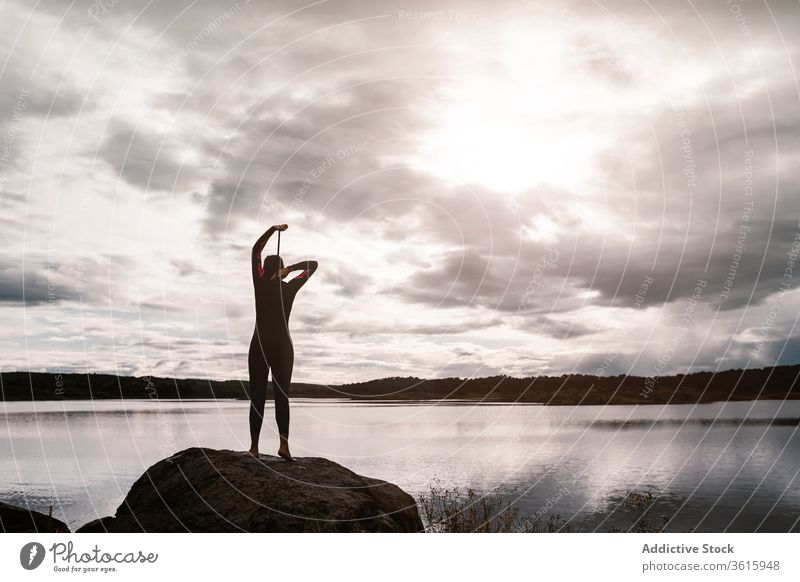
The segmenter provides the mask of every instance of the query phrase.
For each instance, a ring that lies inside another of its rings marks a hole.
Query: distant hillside
[[[134,377],[103,374],[64,374],[12,372],[0,374],[1,399],[7,401],[53,400],[118,399],[207,399],[224,398],[246,399],[248,383],[236,380],[226,381],[215,381],[196,379],[179,379],[155,377]],[[298,391],[303,391],[307,385],[300,383],[294,385]]]
[[[465,380],[449,379],[389,378],[335,387],[343,397],[363,399],[377,398],[392,399],[460,399],[472,401],[538,403],[547,404],[640,404],[693,403],[731,400],[800,399],[800,365],[758,369],[701,372],[684,375],[651,377],[621,376],[602,377],[578,374],[516,378],[501,376]]]
[[[501,376],[471,379],[423,379],[411,377],[396,377],[357,383],[329,386],[315,384],[297,383],[292,385],[292,396],[299,398],[345,398],[361,400],[435,400],[445,399],[475,401],[556,404],[638,404],[693,403],[732,400],[737,401],[767,399],[800,399],[800,365],[748,370],[730,370],[715,373],[701,372],[684,375],[652,377],[620,376],[602,377],[577,374],[520,378]],[[247,399],[247,382],[147,377],[123,377],[99,374],[58,374],[14,372],[0,374],[0,387],[3,401],[101,399],[205,399],[224,398]]]

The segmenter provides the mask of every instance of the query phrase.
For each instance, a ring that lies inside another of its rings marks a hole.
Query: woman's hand
[[[276,226],[275,224],[272,228],[277,231],[283,231],[287,230],[288,226],[287,224],[277,224]]]

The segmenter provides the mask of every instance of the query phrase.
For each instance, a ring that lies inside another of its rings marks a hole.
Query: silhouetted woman
[[[279,455],[289,461],[293,460],[288,446],[289,426],[289,395],[294,356],[293,346],[288,327],[288,320],[296,293],[316,270],[319,264],[315,261],[305,261],[285,268],[279,255],[268,255],[262,265],[261,252],[274,231],[284,231],[289,227],[285,224],[273,226],[258,239],[252,248],[252,272],[256,309],[256,324],[249,351],[250,405],[249,419],[251,438],[250,455],[259,455],[258,446],[265,405],[268,374],[271,368],[272,374],[276,419],[280,438]],[[303,271],[289,282],[282,281],[288,274],[298,270]]]

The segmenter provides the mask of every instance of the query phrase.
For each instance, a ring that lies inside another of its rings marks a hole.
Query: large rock
[[[14,506],[0,501],[0,530],[6,533],[64,533],[69,532],[68,526],[63,522],[57,519],[39,512]]]
[[[82,532],[412,532],[422,531],[423,527],[413,498],[393,484],[361,476],[325,458],[297,458],[295,462],[287,462],[278,457],[263,455],[258,460],[242,452],[201,448],[190,448],[161,461],[149,468],[135,483],[114,516],[93,521],[76,530]]]

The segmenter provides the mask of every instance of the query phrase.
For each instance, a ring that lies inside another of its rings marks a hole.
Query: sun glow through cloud
[[[609,144],[602,113],[593,109],[586,94],[596,91],[564,56],[568,52],[566,36],[515,29],[513,33],[492,38],[496,44],[489,55],[478,52],[483,61],[458,74],[443,95],[432,129],[423,140],[420,168],[455,184],[478,184],[494,190],[515,193],[546,183],[566,188],[575,187],[593,174],[595,155]],[[475,58],[476,54],[459,48],[454,52],[459,59]],[[540,51],[533,39],[548,45],[548,51]]]

